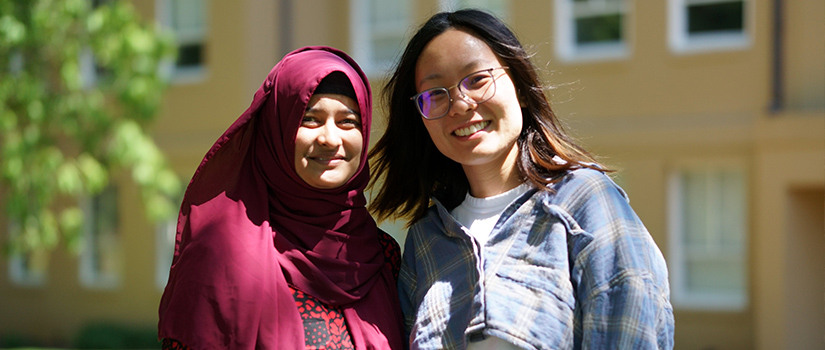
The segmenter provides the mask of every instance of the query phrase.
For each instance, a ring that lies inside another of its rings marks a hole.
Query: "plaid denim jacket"
[[[659,249],[629,204],[625,193],[603,173],[592,169],[578,169],[569,172],[560,182],[550,185],[551,191],[530,191],[506,207],[483,248],[437,199],[426,216],[411,227],[407,236],[399,282],[399,292],[411,349],[465,349],[468,342],[493,335],[526,349],[652,349],[673,347],[674,319],[670,302],[666,264]]]

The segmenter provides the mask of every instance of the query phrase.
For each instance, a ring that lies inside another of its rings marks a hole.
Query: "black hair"
[[[388,121],[386,131],[369,154],[374,169],[371,187],[381,182],[381,187],[369,206],[379,219],[397,217],[410,219],[410,224],[423,217],[430,203],[429,199],[434,196],[449,209],[461,203],[469,189],[469,183],[460,164],[441,154],[429,136],[410,97],[417,93],[414,81],[417,60],[427,44],[437,36],[450,29],[462,30],[484,41],[507,67],[522,104],[523,127],[518,139],[519,155],[517,164],[520,176],[543,190],[566,171],[575,167],[600,168],[589,153],[574,143],[564,130],[551,108],[536,70],[528,54],[512,31],[501,20],[490,14],[476,9],[465,9],[452,12],[442,12],[435,15],[422,25],[409,42],[382,93],[388,107]],[[553,161],[555,156],[561,158],[564,162]]]
[[[356,93],[348,77],[343,72],[335,71],[323,78],[314,91],[313,94],[337,94],[349,97],[357,101]]]

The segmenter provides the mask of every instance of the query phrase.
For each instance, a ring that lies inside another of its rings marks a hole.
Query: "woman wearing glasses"
[[[648,232],[629,205],[625,193],[604,174],[601,166],[564,133],[545,96],[535,69],[517,38],[501,21],[481,11],[465,10],[434,15],[414,34],[385,90],[389,106],[388,128],[370,155],[383,182],[370,207],[382,218],[397,216],[412,219],[405,246],[398,291],[412,349],[466,349],[671,348],[674,326],[665,261]]]

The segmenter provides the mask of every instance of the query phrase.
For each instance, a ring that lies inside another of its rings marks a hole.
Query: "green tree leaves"
[[[148,219],[157,220],[174,215],[176,205],[169,198],[177,198],[182,184],[146,130],[158,110],[165,84],[158,68],[175,53],[171,38],[140,18],[128,1],[109,1],[93,9],[91,0],[0,0],[0,198],[7,218],[17,232],[4,238],[13,250],[53,249],[64,238],[69,248],[76,247],[84,216],[78,205],[78,197],[98,194],[107,186],[115,173],[125,169],[140,188]]]

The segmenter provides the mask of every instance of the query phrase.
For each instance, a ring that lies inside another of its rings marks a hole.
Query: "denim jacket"
[[[469,341],[495,336],[527,349],[643,349],[672,348],[674,328],[666,265],[661,252],[629,204],[625,193],[603,173],[592,169],[579,169],[568,172],[559,182],[549,185],[550,191],[531,190],[509,205],[504,211],[483,247],[436,199],[425,217],[412,226],[407,235],[399,281],[399,292],[411,349],[465,349]]]

